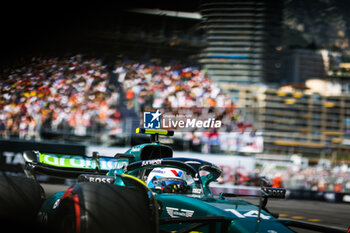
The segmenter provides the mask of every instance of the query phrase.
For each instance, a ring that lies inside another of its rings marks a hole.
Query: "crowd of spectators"
[[[99,59],[91,58],[83,58],[80,54],[72,57],[67,58],[49,57],[51,58],[39,57],[35,57],[27,64],[23,66],[14,68],[9,68],[2,73],[0,79],[0,136],[5,137],[17,137],[25,139],[40,139],[41,132],[46,131],[75,135],[84,135],[101,131],[107,126],[111,130],[119,127],[120,122],[119,113],[116,108],[119,98],[119,94],[113,85],[109,85],[109,78],[108,71]]]
[[[191,116],[191,118],[202,119],[214,118],[223,122],[219,132],[243,132],[248,128],[252,128],[252,124],[245,119],[230,97],[223,92],[208,76],[206,72],[194,66],[185,66],[180,63],[175,62],[164,65],[160,65],[156,62],[150,63],[128,62],[130,63],[117,63],[114,71],[123,87],[126,93],[127,106],[141,113],[155,109],[161,109],[169,115],[176,116]],[[218,137],[219,131],[205,129],[205,132],[199,132],[203,129],[195,128],[183,134],[184,129],[178,130],[182,137],[190,140],[196,144],[201,143],[205,145],[211,144],[212,146],[219,145]],[[204,152],[211,152],[208,148],[204,146]]]
[[[177,63],[172,64],[165,66],[158,65],[153,63],[143,63],[130,62],[126,63],[117,64],[114,71],[118,76],[118,80],[123,86],[130,105],[137,104],[136,109],[142,111],[146,110],[146,108],[151,108],[155,109],[162,108],[170,108],[174,109],[179,108],[216,107],[231,107],[233,103],[231,99],[223,94],[219,88],[210,80],[206,73],[195,67],[187,67]]]
[[[346,164],[331,166],[333,165],[326,166],[319,164],[311,166],[305,166],[301,167],[296,165],[277,165],[273,162],[269,162],[268,165],[261,168],[257,168],[253,171],[248,171],[244,169],[235,169],[228,177],[227,175],[218,179],[219,183],[230,183],[235,185],[256,186],[260,186],[260,177],[264,177],[268,181],[268,185],[275,188],[283,188],[299,190],[322,192],[335,192],[339,193],[344,192],[350,193],[350,166]]]
[[[281,179],[282,187],[286,188],[319,191],[346,192],[350,192],[350,168],[345,164],[341,165],[335,166],[334,167],[314,166],[310,166],[303,168],[292,166],[282,170],[268,171],[265,175],[269,180],[273,181],[277,179]]]
[[[244,132],[247,127],[252,127],[250,123],[246,122],[240,111],[233,102],[208,76],[205,71],[193,66],[187,66],[178,62],[170,62],[165,65],[158,60],[145,62],[138,62],[126,60],[117,60],[113,68],[105,66],[100,59],[83,57],[78,55],[67,58],[45,57],[34,58],[26,65],[9,69],[2,73],[0,79],[0,137],[17,137],[25,139],[39,139],[43,131],[83,136],[99,133],[103,134],[119,134],[124,130],[130,132],[132,128],[125,128],[126,120],[132,119],[124,116],[119,106],[140,114],[145,111],[157,109],[166,109],[176,115],[189,115],[193,118],[202,119],[214,118],[223,122],[220,131],[230,132],[234,131]],[[198,145],[203,144],[219,145],[217,130],[198,134],[201,129],[192,129],[183,137]],[[203,147],[206,152],[210,152],[209,147]],[[136,121],[141,119],[141,114]]]

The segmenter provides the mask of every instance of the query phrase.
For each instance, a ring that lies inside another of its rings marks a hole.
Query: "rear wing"
[[[42,153],[38,151],[26,151],[22,154],[25,161],[25,165],[24,170],[28,177],[35,178],[35,174],[39,173],[47,175],[59,177],[64,178],[77,178],[81,174],[97,174],[104,175],[110,170],[114,168],[121,168],[127,165],[134,160],[133,156],[131,155],[118,154],[113,157],[101,156],[96,152],[94,152],[92,157],[81,155],[58,154],[52,153]]]

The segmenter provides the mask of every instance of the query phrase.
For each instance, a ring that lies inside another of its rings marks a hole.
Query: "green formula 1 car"
[[[160,144],[158,139],[159,135],[171,136],[174,132],[165,130],[137,129],[137,133],[150,134],[151,143],[134,146],[123,154],[117,154],[113,157],[101,156],[94,152],[92,157],[83,156],[41,153],[37,151],[28,151],[23,154],[26,164],[25,172],[29,178],[34,179],[37,173],[69,178],[77,178],[78,182],[64,192],[58,192],[44,200],[38,213],[39,222],[50,231],[82,233],[113,232],[213,232],[265,232],[269,233],[282,232],[294,232],[289,227],[301,227],[320,231],[329,232],[328,228],[286,220],[278,220],[277,215],[269,212],[266,207],[267,198],[284,198],[286,190],[269,188],[262,185],[259,205],[254,205],[246,201],[239,199],[238,195],[227,193],[222,193],[217,198],[212,195],[209,184],[217,179],[222,172],[216,165],[199,159],[179,158],[173,158],[173,152],[170,147]]]

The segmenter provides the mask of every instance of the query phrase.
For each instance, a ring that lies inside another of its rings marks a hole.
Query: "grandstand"
[[[107,140],[108,136],[119,139],[129,137],[131,132],[140,125],[140,113],[146,110],[164,108],[171,109],[175,114],[186,109],[190,110],[192,116],[200,118],[205,112],[201,108],[206,108],[225,123],[222,132],[242,132],[253,126],[245,122],[240,115],[240,111],[236,109],[233,102],[207,77],[206,73],[196,68],[179,63],[162,65],[158,64],[126,61],[117,61],[112,71],[100,59],[86,58],[80,55],[71,57],[63,58],[52,57],[44,58],[33,58],[28,66],[11,69],[2,74],[0,105],[1,136],[5,138],[38,139],[54,139],[60,141],[78,141],[88,143],[113,143]],[[190,144],[198,144],[199,138],[214,142],[195,132],[187,132],[179,136],[182,140],[185,134]],[[217,138],[212,146],[219,146],[218,133],[211,135]]]
[[[120,89],[110,80],[106,66],[102,64],[101,60],[83,58],[80,54],[66,59],[61,59],[56,57],[40,58],[33,57],[28,65],[9,70],[1,75],[1,84],[0,107],[2,130],[1,135],[6,138],[36,139],[47,138],[56,138],[60,136],[62,140],[73,135],[78,135],[83,136],[100,133],[106,124],[112,129],[117,128],[119,112],[117,110]]]
[[[39,15],[35,10],[31,12],[21,12],[27,21],[19,23],[14,21],[7,32],[20,40],[8,40],[9,51],[3,57],[1,79],[1,136],[7,138],[38,139],[49,139],[99,143],[106,142],[106,135],[115,135],[111,137],[122,144],[126,142],[115,136],[131,131],[139,122],[138,112],[168,104],[170,107],[217,106],[224,107],[225,100],[232,108],[232,102],[226,100],[225,94],[209,80],[198,64],[198,54],[206,44],[200,16],[197,12],[200,4],[190,3],[182,5],[165,6],[163,10],[141,8],[153,6],[151,1],[148,5],[126,4],[115,7],[94,7],[65,9],[57,8],[55,12],[45,12]],[[179,93],[184,93],[183,98],[192,99],[194,94],[190,89],[193,85],[197,86],[197,93],[202,93],[203,97],[182,103],[189,103],[182,106],[176,104],[173,97]],[[159,92],[176,83],[183,89],[159,98]],[[242,123],[242,119],[237,120],[234,116],[226,116],[241,128],[250,125]],[[68,17],[61,19],[60,14],[64,9]],[[15,31],[12,27],[23,29],[23,33]],[[172,83],[162,82],[164,78]],[[125,119],[132,120],[127,124]],[[43,23],[40,27],[37,22]],[[97,106],[103,107],[97,110]],[[238,130],[234,127],[230,130]]]

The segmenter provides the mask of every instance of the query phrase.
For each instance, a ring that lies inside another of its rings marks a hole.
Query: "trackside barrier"
[[[327,191],[313,191],[309,190],[291,189],[287,189],[286,195],[286,199],[310,200],[325,201],[329,202],[344,203],[350,203],[350,193],[339,193]],[[210,185],[212,193],[216,196],[223,192],[228,193],[240,194],[251,195],[259,195],[259,187],[243,186],[236,186],[229,184],[222,184],[214,183]]]
[[[350,193],[339,193],[328,191],[319,191],[303,190],[289,189],[288,192],[288,198],[291,199],[315,200],[331,202],[344,203],[350,203]]]

